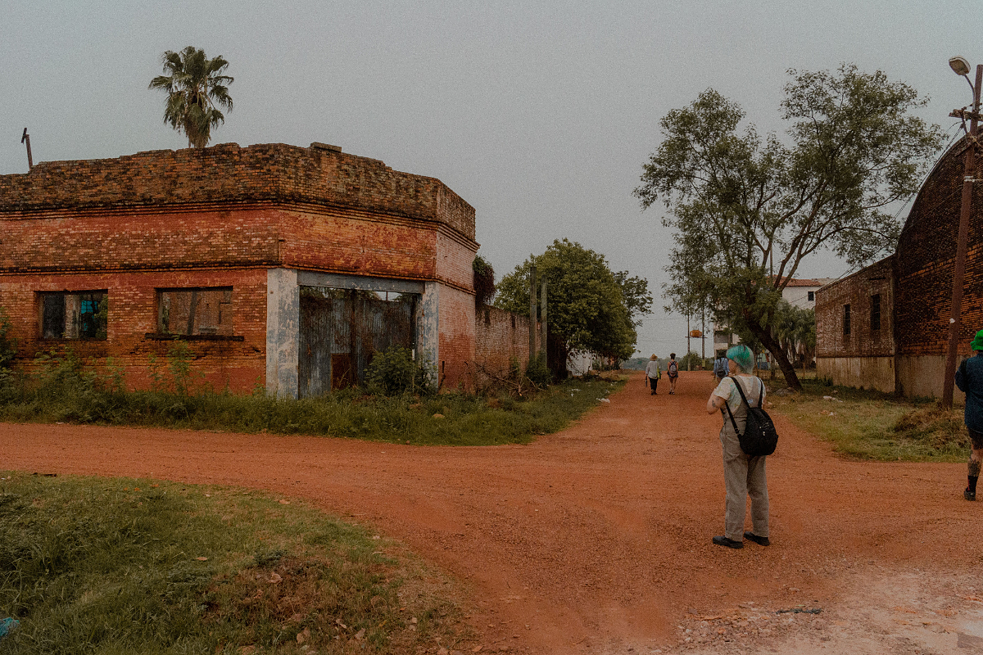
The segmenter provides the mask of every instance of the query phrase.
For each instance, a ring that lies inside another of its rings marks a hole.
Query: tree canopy
[[[537,281],[547,281],[548,314],[547,321],[550,340],[556,343],[564,367],[570,351],[586,352],[619,360],[628,359],[634,352],[637,336],[636,329],[641,323],[640,317],[651,310],[652,298],[645,279],[629,275],[628,271],[612,272],[604,256],[577,243],[563,239],[554,241],[541,256],[532,256],[501,280],[497,286],[495,305],[518,314],[529,315],[529,273],[531,264],[537,267]]]
[[[232,77],[222,74],[229,64],[221,55],[208,60],[203,50],[189,46],[178,52],[166,51],[162,57],[164,75],[153,78],[148,88],[164,90],[167,94],[163,121],[187,136],[190,147],[201,148],[206,147],[211,137],[211,129],[224,122],[225,117],[218,107],[232,111],[233,102],[228,92],[228,85],[235,81]]]
[[[784,140],[772,133],[762,138],[752,125],[741,129],[745,114],[738,105],[709,88],[687,107],[670,111],[661,121],[664,139],[646,164],[635,194],[645,209],[662,199],[669,211],[663,222],[678,235],[667,270],[671,279],[664,289],[676,311],[705,306],[738,332],[747,331],[774,355],[793,389],[800,386],[791,363],[775,337],[773,319],[782,290],[796,274],[803,259],[826,247],[853,265],[862,265],[895,246],[901,225],[891,209],[914,193],[942,142],[941,130],[911,113],[927,103],[908,84],[889,81],[884,73],[865,74],[852,65],[843,65],[835,72],[790,72],[781,109],[789,126]]]

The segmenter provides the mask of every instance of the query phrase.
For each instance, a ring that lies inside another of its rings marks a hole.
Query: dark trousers
[[[648,378],[650,387],[653,393],[657,391],[658,378]]]

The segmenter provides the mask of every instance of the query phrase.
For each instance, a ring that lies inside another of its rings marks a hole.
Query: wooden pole
[[[548,336],[547,325],[547,283],[544,277],[541,284],[540,301],[541,329],[541,338],[540,345],[543,355],[543,363],[548,367],[548,355],[547,340]]]
[[[530,319],[529,334],[529,356],[528,365],[532,365],[536,357],[537,327],[537,306],[536,265],[530,266],[530,275],[529,279],[530,283],[530,310],[529,315]]]

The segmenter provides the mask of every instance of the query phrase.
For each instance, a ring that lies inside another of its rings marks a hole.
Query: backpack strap
[[[725,407],[732,423],[734,430],[737,435],[741,434],[729,405],[725,399]],[[740,384],[734,376],[726,376],[732,380],[738,391],[742,399],[742,403],[749,406]]]

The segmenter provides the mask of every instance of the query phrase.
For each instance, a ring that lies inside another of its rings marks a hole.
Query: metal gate
[[[363,383],[366,369],[375,353],[396,345],[411,349],[415,347],[414,317],[418,296],[413,294],[313,287],[301,287],[300,304],[299,397],[317,396],[331,390]]]

